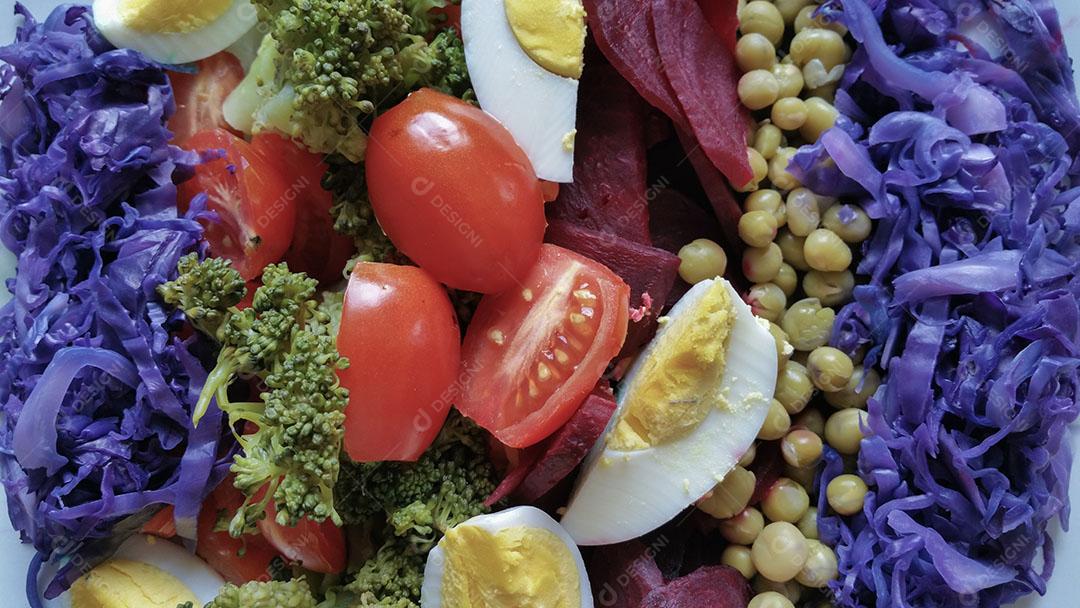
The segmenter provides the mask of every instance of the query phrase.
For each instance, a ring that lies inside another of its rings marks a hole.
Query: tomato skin
[[[175,114],[168,120],[168,127],[174,134],[174,140],[181,143],[201,131],[217,128],[226,129],[236,133],[225,120],[223,114],[223,102],[241,81],[244,75],[244,70],[239,60],[230,53],[223,51],[196,63],[196,73],[176,72],[168,72],[177,108]]]
[[[528,159],[507,130],[490,115],[460,100],[429,89],[422,89],[374,120],[366,160],[366,173],[371,200],[378,222],[397,248],[440,281],[454,288],[485,293],[502,292],[526,274],[536,260],[546,224],[542,190]]]
[[[227,581],[239,585],[256,580],[271,580],[278,569],[284,565],[278,552],[261,534],[252,534],[237,538],[231,537],[227,531],[215,531],[220,512],[232,515],[244,501],[244,496],[234,487],[231,476],[220,483],[204,502],[198,518],[196,554]]]
[[[300,563],[302,567],[315,572],[330,574],[341,572],[346,568],[346,542],[344,530],[336,526],[329,520],[319,523],[306,519],[299,520],[296,526],[284,526],[275,522],[276,510],[272,501],[268,504],[266,517],[258,522],[258,528],[262,536],[289,561]]]
[[[320,185],[328,169],[322,155],[312,153],[294,142],[274,133],[259,133],[252,138],[251,145],[271,160],[279,173],[290,177],[290,191],[295,197],[296,216],[292,240],[283,258],[291,270],[304,272],[324,283],[333,283],[343,279],[343,270],[355,251],[355,245],[351,239],[333,230],[333,220],[330,212],[333,202],[332,194]]]
[[[296,215],[296,196],[291,194],[292,187],[271,161],[271,150],[256,148],[221,128],[200,132],[185,141],[183,147],[204,153],[219,154],[223,151],[225,156],[199,164],[193,177],[179,185],[179,207],[183,212],[197,194],[204,193],[208,196],[208,209],[217,212],[218,222],[204,221],[204,236],[210,244],[211,254],[232,260],[234,266],[246,280],[258,278],[266,265],[278,262],[288,249],[292,238]]]
[[[458,409],[511,448],[524,448],[539,442],[565,424],[596,385],[612,358],[618,354],[626,337],[629,318],[629,286],[605,266],[559,246],[544,244],[538,262],[519,287],[483,298],[468,328],[462,348],[462,373],[470,373],[470,380],[456,402]]]
[[[460,334],[455,313],[445,289],[425,271],[417,267],[372,263],[359,263],[355,267],[346,292],[338,339],[339,353],[350,360],[350,367],[339,372],[342,385],[350,390],[350,401],[346,410],[344,446],[350,458],[358,463],[390,460],[415,461],[433,441],[446,417],[457,390],[456,383],[460,360]]]

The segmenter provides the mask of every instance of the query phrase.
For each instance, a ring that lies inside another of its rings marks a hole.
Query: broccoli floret
[[[354,579],[339,591],[343,596],[351,598],[349,605],[364,608],[418,608],[426,558],[424,554],[415,552],[391,540],[385,545],[355,573]]]
[[[229,532],[236,537],[248,531],[263,517],[270,499],[275,502],[278,523],[292,526],[303,516],[320,522],[328,518],[340,525],[341,520],[334,508],[333,488],[338,478],[347,390],[339,386],[336,371],[348,365],[338,353],[327,313],[319,311],[315,298],[317,282],[302,273],[291,273],[285,264],[270,265],[263,271],[263,286],[255,291],[252,306],[241,311],[233,306],[214,308],[214,314],[205,311],[211,303],[221,307],[234,298],[212,301],[207,295],[216,285],[232,283],[240,277],[228,263],[212,259],[193,264],[194,258],[188,257],[180,262],[180,278],[159,288],[164,298],[190,314],[187,305],[218,321],[213,337],[222,344],[216,365],[205,382],[192,416],[197,424],[213,399],[228,418],[241,449],[233,461],[234,484],[247,498],[230,523]],[[257,378],[267,387],[257,402],[235,402],[230,399],[228,388],[240,378]]]
[[[197,254],[189,254],[181,259],[178,265],[179,275],[175,281],[160,286],[159,291],[164,301],[183,310],[191,323],[204,333],[216,337],[226,316],[224,311],[238,304],[243,298],[246,292],[245,282],[237,271],[232,268],[230,261],[218,258],[211,258],[200,264]]]
[[[490,511],[482,502],[495,489],[495,472],[487,451],[487,441],[484,432],[465,418],[455,413],[449,419],[433,444],[416,463],[387,462],[381,463],[347,464],[337,486],[338,507],[346,521],[359,522],[378,516],[384,516],[391,534],[407,544],[417,553],[426,553],[448,529],[472,517]]]
[[[356,244],[359,260],[380,262],[393,259],[398,255],[396,250],[377,222],[368,196],[363,165],[353,163],[338,154],[327,158],[328,170],[323,179],[323,187],[330,192],[333,198],[333,205],[330,212],[333,219],[335,231],[353,238]]]
[[[226,117],[234,127],[253,130],[274,129],[297,139],[314,152],[340,154],[355,163],[362,159],[367,144],[362,125],[382,107],[391,107],[415,88],[433,86],[446,91],[468,91],[467,74],[459,37],[441,32],[430,45],[424,37],[445,17],[428,12],[447,3],[443,0],[255,0],[258,16],[268,33],[252,69],[227,102]]]
[[[203,608],[317,608],[318,602],[304,579],[295,579],[291,581],[250,582],[238,587],[232,584],[226,584],[215,599]]]

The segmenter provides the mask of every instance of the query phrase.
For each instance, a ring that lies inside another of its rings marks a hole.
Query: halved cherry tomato
[[[350,366],[339,373],[342,383],[350,392],[350,401],[346,411],[344,445],[350,458],[359,462],[394,460],[415,461],[433,441],[446,417],[457,390],[456,382],[460,360],[460,334],[455,313],[445,289],[423,270],[415,267],[361,262],[355,267],[346,292],[337,344],[340,354],[350,360]]]
[[[230,53],[224,51],[197,62],[195,73],[179,72],[168,72],[176,103],[176,113],[168,120],[168,126],[173,133],[175,141],[182,142],[201,131],[217,128],[232,130],[223,117],[223,103],[228,96],[242,80],[244,71],[240,61]]]
[[[279,173],[290,177],[290,195],[295,198],[296,216],[292,241],[284,257],[291,270],[305,272],[320,281],[329,283],[342,280],[344,267],[356,249],[351,239],[334,231],[330,212],[333,202],[332,195],[320,185],[328,168],[321,155],[310,152],[284,137],[271,133],[262,133],[254,136],[250,145],[274,162]]]
[[[239,585],[253,580],[272,580],[278,570],[285,567],[285,563],[276,549],[260,534],[252,534],[233,539],[225,530],[215,531],[220,517],[231,517],[243,502],[244,497],[234,486],[230,476],[220,483],[204,502],[198,518],[198,534],[196,554],[229,582]]]
[[[441,282],[455,288],[486,293],[501,292],[526,275],[536,260],[545,229],[544,202],[539,182],[526,155],[503,126],[495,118],[459,99],[424,88],[374,120],[366,159],[366,173],[370,197],[377,219],[392,242],[405,254]]]
[[[289,561],[300,563],[304,568],[316,572],[331,574],[343,571],[346,566],[346,543],[344,530],[336,526],[329,519],[320,524],[307,519],[300,520],[295,527],[284,526],[276,522],[276,510],[272,502],[268,504],[266,518],[259,521],[258,528],[263,537]]]
[[[199,165],[194,177],[179,185],[180,210],[184,211],[193,197],[204,192],[208,195],[208,208],[218,213],[219,221],[206,223],[205,236],[214,255],[232,260],[235,268],[248,280],[258,277],[266,265],[279,261],[288,249],[292,238],[296,215],[296,196],[290,193],[292,186],[276,168],[276,164],[269,159],[273,152],[269,149],[256,149],[243,140],[222,129],[199,132],[184,143],[184,147],[201,152],[224,151],[225,156]]]
[[[629,286],[605,266],[565,249],[545,243],[539,260],[520,286],[499,294],[484,296],[468,328],[462,349],[462,375],[470,378],[456,404],[461,411],[510,447],[521,448],[534,444],[551,434],[567,421],[597,383],[611,359],[619,352],[627,333]]]

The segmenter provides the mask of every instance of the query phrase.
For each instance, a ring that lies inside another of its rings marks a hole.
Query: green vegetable
[[[429,13],[430,9],[447,5],[444,0],[254,0],[260,22],[268,31],[251,70],[226,103],[226,117],[234,127],[255,132],[274,129],[302,142],[312,151],[326,154],[337,153],[354,162],[362,160],[367,141],[362,126],[381,107],[391,107],[416,88],[432,87],[460,97],[468,96],[469,84],[461,39],[453,29],[443,29],[428,42],[425,37],[446,17]]]
[[[226,584],[215,599],[203,608],[317,608],[318,602],[304,579],[295,579],[291,581],[250,582],[238,587],[232,584]]]
[[[164,300],[181,308],[199,330],[216,339],[221,345],[217,363],[205,382],[193,415],[196,425],[212,401],[227,415],[241,449],[230,469],[235,473],[234,485],[248,497],[229,524],[230,535],[240,536],[264,516],[268,502],[274,500],[279,524],[290,525],[305,517],[321,522],[328,518],[340,525],[341,519],[334,507],[334,486],[337,482],[347,391],[339,386],[336,371],[348,365],[337,352],[328,314],[319,310],[315,297],[317,282],[302,273],[291,273],[284,263],[264,268],[263,286],[256,290],[252,306],[241,311],[236,306],[244,294],[241,277],[226,260],[210,259],[200,263],[192,253],[178,264],[180,277],[158,288]],[[235,381],[258,378],[265,387],[258,402],[233,402],[228,390]]]
[[[339,155],[332,155],[326,159],[328,170],[321,185],[332,194],[334,205],[330,208],[335,231],[353,238],[358,250],[358,259],[362,261],[382,261],[394,258],[398,253],[377,223],[367,191],[363,165],[350,162],[347,158]]]
[[[361,522],[377,516],[384,516],[393,536],[400,538],[418,552],[427,552],[449,528],[472,517],[490,511],[482,502],[495,488],[495,471],[488,455],[487,436],[482,430],[460,415],[452,414],[435,442],[416,463],[387,462],[381,463],[349,464],[344,467],[337,489],[338,509],[345,521],[351,523]]]
[[[417,553],[399,542],[390,540],[355,573],[353,580],[345,586],[329,591],[324,608],[337,607],[362,608],[418,608],[426,557],[425,553]]]

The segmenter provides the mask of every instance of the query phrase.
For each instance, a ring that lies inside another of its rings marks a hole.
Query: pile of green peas
[[[720,520],[720,532],[728,543],[721,560],[749,578],[756,593],[749,608],[793,608],[796,604],[821,608],[832,606],[821,591],[838,575],[836,554],[818,539],[815,478],[826,444],[845,457],[847,471],[825,487],[826,503],[836,513],[849,516],[862,510],[867,492],[866,483],[852,472],[867,421],[866,403],[882,382],[876,370],[861,366],[863,353],[852,356],[828,345],[838,309],[851,300],[855,282],[852,265],[859,246],[871,235],[872,220],[860,206],[816,194],[802,185],[786,167],[799,146],[812,143],[836,123],[839,113],[832,104],[840,76],[852,53],[843,26],[814,16],[818,4],[811,0],[739,0],[740,35],[734,54],[743,74],[738,86],[739,97],[757,121],[746,148],[754,178],[737,189],[747,195],[737,232],[747,247],[741,258],[743,275],[753,284],[746,298],[756,315],[769,321],[779,363],[776,390],[758,440],[779,442],[785,471],[759,504],[750,504],[756,479],[751,469],[756,453],[756,445],[697,507]],[[727,253],[713,241],[697,240],[680,250],[680,276],[690,284],[725,273],[728,261]]]

